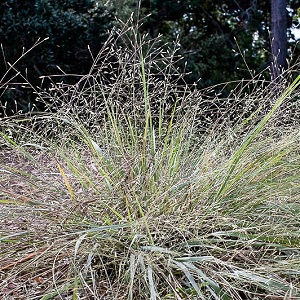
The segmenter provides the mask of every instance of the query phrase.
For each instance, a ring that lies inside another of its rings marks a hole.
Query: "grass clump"
[[[299,97],[299,77],[267,108],[268,87],[253,93],[246,99],[236,99],[234,106],[225,105],[217,94],[212,98],[178,83],[182,78],[173,67],[174,52],[140,40],[131,28],[118,33],[116,39],[123,38],[124,48],[117,48],[115,39],[109,40],[95,61],[90,73],[73,86],[56,85],[49,93],[39,92],[38,96],[48,109],[47,113],[22,115],[1,120],[0,197],[1,212],[0,235],[0,299],[248,299],[298,299],[300,295],[300,208],[299,189],[300,143],[299,126],[278,126],[289,101]],[[259,84],[255,77],[251,83],[245,83],[246,89]],[[260,105],[255,109],[245,104],[252,100]]]

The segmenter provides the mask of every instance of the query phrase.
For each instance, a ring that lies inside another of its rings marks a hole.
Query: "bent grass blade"
[[[235,180],[229,182],[230,178],[246,149],[264,127],[269,120],[280,106],[286,99],[300,84],[300,74],[279,98],[273,106],[269,112],[246,137],[244,141],[239,148],[234,154],[232,158],[233,160],[230,167],[229,171],[222,184],[216,195],[214,200],[218,200],[222,193],[230,188],[235,181]]]

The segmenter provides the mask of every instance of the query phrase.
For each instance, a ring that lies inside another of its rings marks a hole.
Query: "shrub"
[[[5,1],[0,4],[0,37],[4,59],[0,64],[2,82],[2,89],[5,90],[1,103],[6,106],[5,113],[10,115],[19,110],[26,112],[32,110],[37,103],[31,88],[25,83],[27,79],[34,88],[41,87],[48,90],[51,82],[40,77],[51,74],[57,76],[52,78],[53,82],[75,83],[80,75],[88,73],[93,60],[93,55],[98,53],[108,36],[108,32],[112,27],[113,18],[110,12],[101,4],[92,0],[79,1],[75,0],[69,1],[56,1],[36,0],[34,1]],[[25,52],[32,48],[22,59],[18,58]],[[47,39],[36,48],[36,42]],[[9,63],[17,62],[11,70],[9,67]],[[21,74],[15,75],[17,69]],[[74,74],[71,76],[65,77],[66,74]]]

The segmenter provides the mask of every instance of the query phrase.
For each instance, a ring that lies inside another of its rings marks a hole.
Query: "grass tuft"
[[[0,299],[224,299],[298,299],[300,295],[300,192],[300,136],[295,114],[290,108],[295,106],[299,98],[299,76],[286,88],[284,82],[281,96],[274,101],[270,101],[273,86],[257,77],[250,82],[239,82],[225,100],[220,94],[208,90],[200,91],[179,84],[183,77],[175,70],[176,51],[162,47],[157,41],[148,42],[137,34],[136,28],[125,28],[112,35],[95,60],[91,72],[72,86],[54,85],[52,90],[37,94],[46,107],[46,113],[21,114],[1,119],[0,179]],[[117,41],[122,41],[123,47],[117,47]]]

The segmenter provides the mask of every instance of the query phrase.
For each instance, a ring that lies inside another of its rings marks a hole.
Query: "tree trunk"
[[[287,49],[287,0],[271,0],[271,33],[272,41],[271,39],[272,59],[271,67],[272,79],[275,80],[281,74],[286,67]]]

